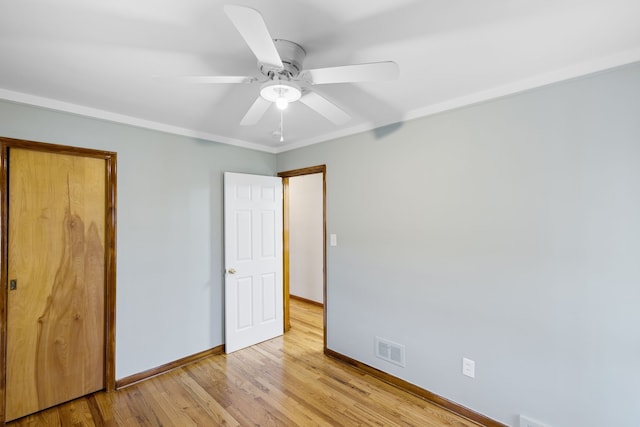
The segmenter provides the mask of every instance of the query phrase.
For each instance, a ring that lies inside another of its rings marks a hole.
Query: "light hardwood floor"
[[[231,354],[214,356],[112,393],[100,392],[12,422],[8,426],[245,426],[361,426],[447,426],[468,427],[477,425],[343,363],[324,356],[322,352],[322,308],[304,302],[291,300],[291,329],[286,335]]]

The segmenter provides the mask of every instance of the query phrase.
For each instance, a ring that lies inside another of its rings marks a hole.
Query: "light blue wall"
[[[319,164],[327,164],[327,232],[338,234],[338,247],[328,247],[328,348],[394,375],[509,425],[516,425],[517,415],[523,413],[557,427],[640,426],[640,163],[640,68],[638,64],[413,121],[284,153],[277,157],[279,172]],[[375,335],[406,345],[406,368],[402,368],[373,357]],[[475,380],[461,375],[462,356],[476,361]]]
[[[338,234],[338,247],[328,247],[328,347],[513,426],[522,412],[555,426],[640,426],[640,332],[640,111],[640,64],[409,122],[285,153],[274,155],[0,101],[0,136],[118,151],[118,235],[117,374],[118,379],[222,344],[222,171],[266,174],[326,163],[328,233]],[[407,368],[388,364],[373,355],[375,335],[406,345]],[[476,360],[476,379],[470,379],[460,374],[462,356]]]
[[[116,378],[122,378],[223,344],[223,279],[222,176],[224,171],[273,175],[275,171],[275,155],[62,113],[0,101],[0,136],[115,151],[118,155],[116,370]]]

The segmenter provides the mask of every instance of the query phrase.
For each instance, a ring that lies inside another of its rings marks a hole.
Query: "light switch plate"
[[[337,246],[337,235],[335,234],[330,234],[330,246]]]

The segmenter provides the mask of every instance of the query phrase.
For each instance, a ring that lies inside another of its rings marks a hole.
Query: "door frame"
[[[280,172],[276,175],[282,178],[283,182],[283,285],[284,299],[283,303],[284,309],[284,333],[290,329],[290,300],[289,296],[290,288],[290,251],[289,232],[290,228],[289,223],[289,202],[290,198],[289,189],[289,178],[320,173],[322,174],[322,186],[323,248],[323,352],[326,353],[327,349],[327,272],[326,205],[326,165],[319,165],[315,166]]]
[[[116,213],[117,153],[113,152],[17,139],[0,137],[0,284],[2,288],[0,292],[0,425],[4,425],[6,413],[6,389],[7,315],[8,285],[8,207],[9,151],[13,148],[17,148],[52,153],[95,158],[105,160],[106,187],[105,222],[105,348],[104,382],[106,391],[115,391],[115,333],[116,277]]]

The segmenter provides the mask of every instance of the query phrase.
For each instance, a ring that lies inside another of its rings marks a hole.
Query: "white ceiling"
[[[631,62],[640,61],[640,0],[347,0],[109,0],[2,0],[0,7],[0,98],[42,106],[272,152],[279,152],[413,118]],[[279,126],[279,111],[273,106],[256,126],[239,126],[239,122],[258,95],[260,84],[210,85],[187,83],[175,77],[186,75],[248,75],[260,77],[253,54],[223,11],[223,4],[241,4],[260,10],[273,38],[287,39],[302,45],[307,53],[304,69],[392,60],[400,66],[400,78],[395,81],[314,86],[314,90],[349,113],[353,120],[338,127],[297,101],[284,112],[284,143],[271,135]]]

